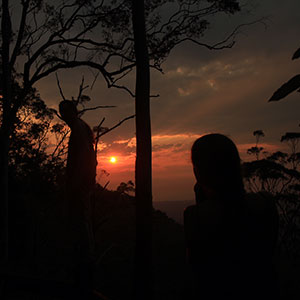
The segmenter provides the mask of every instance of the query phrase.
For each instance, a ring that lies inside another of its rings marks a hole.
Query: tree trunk
[[[136,183],[136,241],[134,279],[134,298],[147,300],[152,298],[153,281],[152,280],[152,162],[151,135],[150,106],[150,77],[149,62],[145,28],[144,4],[144,0],[132,0],[132,16],[135,46],[136,66],[136,96],[135,100],[136,120],[136,142],[137,146],[136,169],[135,177]]]
[[[3,247],[0,248],[4,249],[3,254],[4,261],[8,261],[9,248],[8,237],[8,160],[9,142],[11,127],[11,95],[12,97],[11,88],[11,68],[9,59],[10,55],[11,26],[8,4],[8,0],[2,0],[2,22],[1,26],[2,38],[2,85],[3,89],[2,94],[3,108],[1,129],[0,130],[0,144],[1,148],[0,153],[0,178],[1,208],[1,217],[2,221],[1,228],[1,232]]]

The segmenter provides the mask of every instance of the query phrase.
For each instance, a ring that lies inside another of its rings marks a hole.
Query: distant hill
[[[183,224],[183,213],[185,208],[196,203],[195,202],[194,200],[185,200],[183,201],[158,201],[153,203],[155,209],[159,210],[166,213],[168,217],[172,218],[173,219],[180,224]]]

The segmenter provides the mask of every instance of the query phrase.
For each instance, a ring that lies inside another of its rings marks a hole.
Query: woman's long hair
[[[244,196],[244,190],[239,153],[234,143],[227,137],[221,134],[208,134],[196,140],[192,146],[191,155],[197,181],[208,187],[217,193],[220,199],[224,199],[229,205],[228,201],[231,202],[240,201]]]

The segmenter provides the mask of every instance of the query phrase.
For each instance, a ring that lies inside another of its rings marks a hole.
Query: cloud
[[[199,135],[187,134],[177,134],[173,135],[152,135],[152,153],[166,152],[170,153],[171,152],[177,152],[188,149],[193,141],[199,137]],[[110,156],[116,153],[120,155],[125,156],[135,155],[136,147],[136,142],[135,138],[131,138],[126,140],[117,140],[112,143],[106,143],[101,141],[98,146],[98,154],[103,157]]]
[[[154,152],[155,152],[162,150],[171,149],[175,146],[172,144],[164,144],[160,145],[156,144],[157,145],[153,145],[152,150]]]
[[[111,155],[114,153],[116,153],[124,155],[130,155],[135,153],[135,142],[133,145],[132,139],[128,139],[130,140],[113,141],[115,142],[109,143],[101,142],[100,145],[99,152],[102,153],[100,154],[105,156],[107,155]]]

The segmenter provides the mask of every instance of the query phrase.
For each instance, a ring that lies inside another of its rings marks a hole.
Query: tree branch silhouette
[[[115,129],[121,125],[126,121],[135,117],[135,115],[131,115],[131,116],[125,118],[112,127],[108,129],[101,133],[97,134],[97,139],[98,139],[102,136],[106,134]]]

